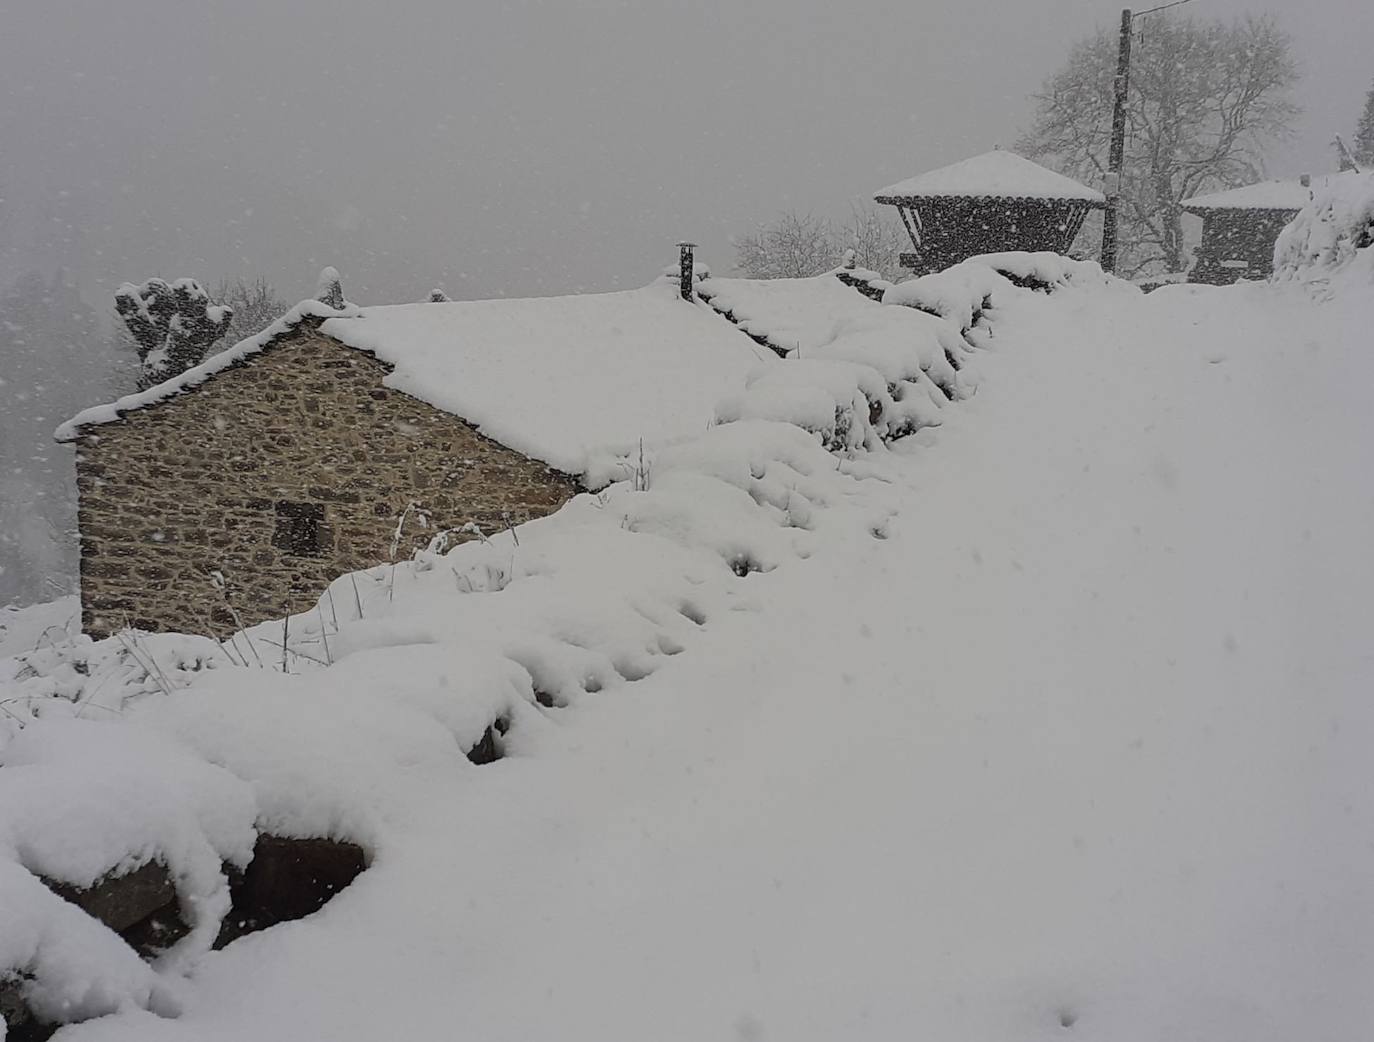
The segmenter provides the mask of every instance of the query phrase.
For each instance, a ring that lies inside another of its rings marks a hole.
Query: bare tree
[[[853,249],[856,266],[875,271],[888,278],[900,276],[900,252],[910,246],[900,225],[886,217],[876,207],[853,205],[848,219],[835,227],[835,245],[840,253],[847,249]]]
[[[792,211],[782,212],[773,222],[735,240],[736,268],[749,278],[799,278],[815,276],[838,267],[845,250],[854,249],[856,264],[888,275],[895,274],[902,242],[900,230],[871,207],[854,206],[847,220],[838,222]]]
[[[230,307],[232,312],[226,339],[227,344],[233,344],[259,333],[288,310],[287,304],[278,297],[274,286],[265,278],[257,277],[249,281],[241,277],[233,280],[222,279],[213,294],[213,298]]]
[[[1124,275],[1182,270],[1185,262],[1181,201],[1202,191],[1243,185],[1260,178],[1265,146],[1288,135],[1297,110],[1289,92],[1299,76],[1287,38],[1271,17],[1248,17],[1229,23],[1157,15],[1143,22],[1132,54],[1126,115],[1128,132],[1121,188],[1120,270]],[[1101,184],[1106,174],[1118,42],[1115,33],[1102,30],[1074,45],[1064,66],[1047,80],[1040,94],[1034,123],[1018,143],[1018,150],[1087,182]]]
[[[783,213],[773,222],[735,240],[737,268],[748,278],[805,278],[823,273],[836,265],[838,255],[835,250],[831,228],[825,219],[790,211]]]

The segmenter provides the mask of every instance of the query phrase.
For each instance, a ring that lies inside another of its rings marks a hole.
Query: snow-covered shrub
[[[870,366],[836,359],[796,359],[756,369],[749,377],[744,390],[723,400],[716,408],[716,423],[728,423],[743,420],[768,420],[793,424],[813,434],[830,451],[850,451],[877,448],[892,424],[894,404],[883,376]]]
[[[1274,278],[1279,281],[1303,281],[1314,278],[1324,278],[1347,266],[1374,243],[1374,173],[1352,172],[1331,177],[1315,191],[1312,202],[1295,217],[1280,234],[1276,242],[1274,257]]]

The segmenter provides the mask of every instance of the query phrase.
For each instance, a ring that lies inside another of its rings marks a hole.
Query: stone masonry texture
[[[235,611],[243,626],[309,609],[334,577],[389,561],[397,521],[410,507],[396,559],[403,561],[440,531],[473,522],[486,533],[554,512],[580,489],[574,479],[482,436],[471,424],[381,384],[389,368],[367,353],[347,348],[303,323],[249,360],[213,376],[197,388],[80,433],[77,456],[83,629],[100,637],[126,626],[226,636],[236,628]],[[226,579],[224,593],[211,580],[215,571]]]

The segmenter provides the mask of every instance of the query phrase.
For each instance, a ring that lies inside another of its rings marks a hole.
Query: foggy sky
[[[319,267],[337,265],[350,298],[360,303],[418,300],[437,284],[456,297],[541,294],[640,286],[675,258],[674,241],[690,236],[719,270],[733,264],[728,238],[787,207],[838,217],[880,185],[1014,140],[1032,112],[1028,96],[1062,60],[1071,41],[1099,25],[1115,26],[1121,5],[1100,0],[734,0],[431,2],[319,0],[0,2],[0,284],[30,269],[64,266],[93,305],[104,307],[115,284],[150,276],[268,276],[290,302],[312,292]],[[1374,72],[1374,4],[1363,0],[1193,0],[1192,14],[1223,17],[1274,10],[1291,36],[1305,76],[1296,96],[1304,109],[1295,141],[1275,152],[1271,175],[1332,169],[1331,138],[1352,131]]]

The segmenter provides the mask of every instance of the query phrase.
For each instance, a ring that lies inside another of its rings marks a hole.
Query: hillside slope
[[[1374,800],[1365,765],[1374,736],[1369,622],[1374,616],[1373,360],[1366,343],[1374,312],[1366,294],[1315,302],[1300,286],[1227,288],[1022,293],[999,308],[974,395],[918,434],[837,473],[798,476],[818,514],[781,542],[737,527],[734,501],[700,499],[721,554],[750,555],[762,570],[721,579],[700,554],[597,535],[593,514],[624,508],[624,531],[668,531],[676,514],[587,498],[521,537],[522,579],[453,607],[418,575],[335,649],[349,664],[289,679],[229,672],[202,686],[196,698],[263,705],[262,739],[319,732],[300,777],[334,774],[356,803],[320,813],[376,850],[374,865],[315,917],[248,937],[203,958],[178,993],[179,1019],[130,1010],[64,1030],[70,1040],[713,1039],[1246,1040],[1350,1040],[1374,1021]],[[517,721],[506,759],[481,768],[440,759],[404,716],[369,718],[360,699],[381,689],[412,700],[449,684],[444,641],[504,639],[532,587],[557,598],[570,641],[595,651],[684,596],[703,625],[655,622],[666,633],[642,678]],[[647,495],[689,515],[701,490],[662,464]],[[215,758],[206,716],[144,713]],[[629,599],[641,619],[605,622],[621,587],[644,576],[653,594]],[[372,736],[339,743],[347,762],[328,762],[339,733],[366,725]],[[587,547],[581,573],[557,544]],[[812,458],[787,442],[801,474]]]

